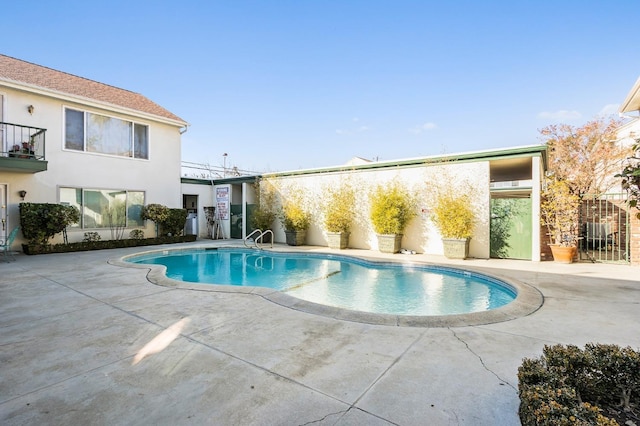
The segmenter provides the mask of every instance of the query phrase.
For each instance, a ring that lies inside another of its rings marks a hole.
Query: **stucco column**
[[[242,186],[242,231],[243,229],[242,235],[242,239],[246,238],[247,234],[247,223],[248,225],[247,216],[247,183],[243,181]]]
[[[541,251],[540,224],[541,184],[542,186],[541,173],[542,172],[540,161],[542,159],[538,156],[532,156],[532,189],[531,193],[532,225],[532,238],[531,242],[532,246],[532,261],[540,261],[541,259],[540,255]]]

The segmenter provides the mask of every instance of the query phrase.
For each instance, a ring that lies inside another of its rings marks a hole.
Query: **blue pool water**
[[[141,264],[159,264],[167,267],[166,275],[170,278],[193,283],[265,287],[282,291],[297,298],[321,304],[365,312],[405,315],[449,315],[484,311],[500,307],[514,300],[517,295],[511,287],[494,278],[453,268],[425,266],[410,266],[398,264],[380,264],[342,256],[311,254],[280,253],[240,249],[221,249],[205,250],[199,249],[185,251],[181,250],[150,253],[126,259],[130,262]]]

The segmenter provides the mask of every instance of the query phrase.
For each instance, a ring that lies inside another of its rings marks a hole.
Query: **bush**
[[[169,210],[166,206],[159,204],[151,204],[142,207],[140,215],[143,220],[151,220],[156,223],[161,223],[167,219],[169,214]]]
[[[187,217],[187,209],[172,209],[160,204],[150,204],[143,207],[141,211],[141,218],[144,220],[152,220],[156,225],[156,232],[157,236],[167,236],[169,235],[176,236],[182,233]]]
[[[68,206],[59,204],[41,203],[28,203],[24,202],[19,204],[20,214],[20,222],[23,235],[31,245],[38,245],[46,247],[50,238],[56,234],[64,231],[71,224],[79,222],[80,218],[80,212],[73,206]]]
[[[84,235],[83,242],[91,242],[100,241],[101,239],[100,235],[96,232],[85,232]]]
[[[324,210],[325,219],[324,223],[328,232],[342,232],[346,233],[349,232],[355,215],[355,191],[351,186],[343,185],[340,188],[327,190],[327,203]]]
[[[259,229],[263,231],[271,229],[276,218],[276,214],[274,212],[262,209],[262,207],[259,207],[253,211],[251,218],[251,225],[253,229]]]
[[[415,216],[416,198],[397,182],[393,182],[386,185],[378,185],[370,195],[371,208],[370,213],[370,217],[374,230],[378,234],[402,234],[408,224]]]
[[[185,224],[186,220],[188,214],[186,209],[169,209],[168,215],[167,219],[161,222],[160,226],[162,230],[162,235],[167,236],[177,236],[181,235],[184,229]]]
[[[431,219],[439,230],[442,237],[448,239],[465,239],[470,238],[473,234],[476,219],[475,216],[474,208],[471,202],[471,197],[467,194],[457,194],[450,192],[441,192],[435,197]]]
[[[139,240],[144,239],[144,231],[140,229],[135,229],[131,231],[130,230],[129,237],[130,239]]]
[[[161,237],[138,239],[102,240],[101,241],[81,242],[65,244],[58,244],[46,246],[22,244],[24,253],[28,255],[32,255],[56,253],[64,253],[82,251],[122,248],[175,243],[190,242],[196,241],[196,235],[189,235],[185,236]]]
[[[257,208],[252,212],[250,224],[253,229],[259,229],[263,231],[273,228],[273,223],[277,216],[274,208],[276,192],[274,186],[270,181],[263,179],[258,179],[254,185]]]
[[[282,208],[280,215],[280,220],[285,230],[289,232],[296,231],[304,231],[309,228],[311,220],[311,214],[304,209],[302,196],[298,193],[286,200]]]
[[[617,425],[617,422],[602,415],[599,406],[609,407],[620,406],[628,413],[632,406],[640,403],[640,353],[629,347],[621,349],[618,345],[586,344],[584,351],[573,345],[544,346],[542,358],[536,360],[524,359],[518,370],[519,392],[521,403],[519,413],[522,426],[537,425]]]
[[[521,404],[519,411],[520,420],[523,426],[562,425],[612,425],[618,425],[616,422],[601,415],[598,408],[588,403],[581,403],[577,397],[574,388],[558,388],[548,385],[538,385],[524,388],[520,393]]]

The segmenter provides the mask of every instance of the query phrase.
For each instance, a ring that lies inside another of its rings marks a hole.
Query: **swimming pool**
[[[499,279],[480,273],[442,266],[405,264],[386,262],[377,262],[338,255],[263,251],[232,248],[219,249],[167,250],[147,253],[127,257],[125,261],[143,265],[162,265],[168,278],[179,281],[219,286],[258,287],[275,290],[299,299],[326,306],[373,314],[409,316],[446,316],[490,311],[512,303],[517,296],[517,290],[511,285]]]

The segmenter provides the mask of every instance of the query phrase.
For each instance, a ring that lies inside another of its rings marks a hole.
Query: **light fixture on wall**
[[[27,108],[27,110],[29,114],[33,114],[35,107],[33,105],[29,105]]]
[[[24,201],[25,197],[26,197],[27,191],[23,190],[20,190],[18,193],[22,200]]]

